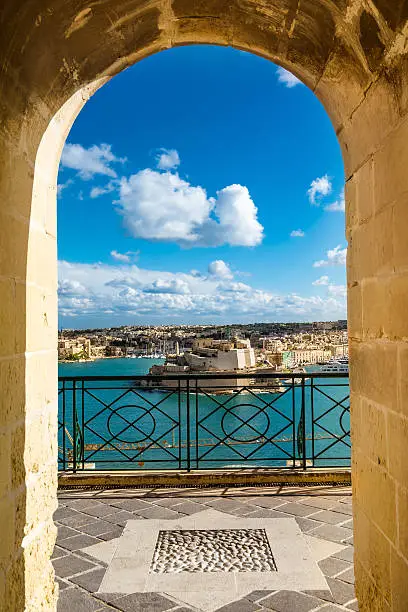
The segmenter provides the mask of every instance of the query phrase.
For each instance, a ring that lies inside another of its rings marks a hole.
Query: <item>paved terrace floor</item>
[[[157,489],[97,491],[65,490],[59,492],[59,507],[54,516],[59,531],[53,561],[60,590],[58,612],[91,612],[117,610],[124,612],[214,612],[252,612],[265,610],[279,612],[334,612],[358,610],[354,592],[351,490],[346,487],[211,489]]]

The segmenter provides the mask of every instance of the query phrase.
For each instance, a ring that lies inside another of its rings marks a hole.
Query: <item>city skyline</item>
[[[289,73],[256,56],[234,50],[212,47],[188,47],[157,54],[125,71],[98,91],[77,118],[62,154],[58,185],[59,199],[59,275],[60,327],[75,328],[169,323],[178,324],[232,324],[256,321],[302,321],[346,319],[343,165],[337,139],[326,113],[314,94]],[[119,104],[124,111],[111,120]],[[146,116],[146,122],[134,121],[134,116]]]

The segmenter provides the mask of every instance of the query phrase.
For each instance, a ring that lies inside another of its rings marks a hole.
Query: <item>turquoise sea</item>
[[[161,359],[147,359],[117,358],[78,363],[59,363],[59,376],[69,378],[60,383],[59,410],[60,418],[59,441],[60,469],[72,467],[74,457],[73,442],[76,438],[77,469],[198,469],[228,467],[293,467],[302,461],[303,447],[301,443],[302,431],[306,434],[305,456],[308,465],[337,467],[350,465],[349,406],[348,378],[318,378],[307,378],[303,391],[299,379],[294,386],[289,382],[283,382],[279,393],[249,389],[230,394],[186,393],[184,389],[146,390],[130,377],[147,374],[151,365],[162,363]],[[122,381],[73,381],[72,378],[86,376],[124,376],[130,378]],[[304,418],[302,418],[302,395],[304,399]]]

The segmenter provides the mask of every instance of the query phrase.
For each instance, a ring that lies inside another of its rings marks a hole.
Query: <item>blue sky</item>
[[[345,300],[344,173],[340,148],[329,118],[314,94],[296,79],[264,59],[234,49],[205,46],[190,46],[165,51],[147,58],[114,78],[92,97],[74,123],[62,155],[58,183],[58,222],[60,327],[81,327],[124,324],[195,323],[345,319]]]

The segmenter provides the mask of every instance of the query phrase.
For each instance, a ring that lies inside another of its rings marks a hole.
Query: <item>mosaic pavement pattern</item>
[[[158,538],[151,567],[151,571],[158,573],[167,573],[184,571],[191,572],[240,572],[277,571],[268,539],[264,529],[212,529],[210,530],[199,530],[159,531]]]
[[[327,589],[315,591],[275,590],[255,589],[239,599],[218,608],[219,612],[250,612],[266,610],[274,612],[334,612],[358,610],[354,592],[351,491],[344,487],[311,487],[298,489],[290,488],[166,490],[61,491],[59,495],[59,507],[54,516],[58,529],[58,537],[53,556],[53,561],[60,590],[58,612],[93,612],[113,610],[125,612],[197,612],[201,608],[187,605],[185,599],[167,594],[165,586],[160,592],[103,593],[99,591],[126,525],[140,525],[140,533],[147,530],[147,522],[174,521],[175,525],[184,518],[213,509],[225,515],[229,527],[223,531],[236,531],[243,519],[294,519],[316,555],[316,561],[328,585]],[[172,574],[163,573],[163,579]],[[208,572],[206,576],[216,576]]]

